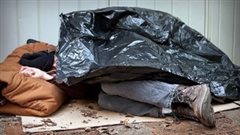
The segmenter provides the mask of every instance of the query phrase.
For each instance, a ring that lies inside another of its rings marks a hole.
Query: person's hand
[[[20,70],[20,73],[24,74],[26,76],[36,78],[40,78],[46,80],[50,80],[54,78],[54,77],[39,69],[33,67],[23,66],[22,66]]]
[[[22,66],[20,70],[20,73],[24,74],[26,76],[36,78],[42,78],[43,76],[43,72],[39,69],[31,67],[26,66]]]

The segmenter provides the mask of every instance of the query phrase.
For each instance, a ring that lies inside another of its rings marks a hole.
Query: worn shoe
[[[176,116],[181,115],[182,115],[186,118],[187,118],[199,121],[203,124],[208,127],[215,127],[215,123],[216,123],[213,109],[211,105],[211,97],[210,90],[208,86],[209,85],[197,85],[195,86],[188,86],[190,87],[183,86],[179,86],[176,91],[176,94],[173,101],[172,108],[176,115]],[[180,104],[178,107],[179,102],[181,104],[186,104],[190,107],[189,108],[183,107],[182,108]]]

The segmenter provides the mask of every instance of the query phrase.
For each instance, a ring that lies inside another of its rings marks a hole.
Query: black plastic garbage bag
[[[240,99],[240,68],[232,63],[228,57],[219,49],[198,32],[194,30],[178,19],[169,14],[164,12],[141,8],[119,7],[111,7],[102,9],[83,11],[72,12],[67,14],[60,14],[61,18],[60,37],[57,52],[58,61],[57,68],[57,74],[56,78],[58,82],[63,82],[69,85],[75,84],[79,82],[91,83],[112,82],[132,80],[158,80],[170,83],[186,84],[189,85],[206,83],[210,85],[211,91],[215,97],[233,100]]]

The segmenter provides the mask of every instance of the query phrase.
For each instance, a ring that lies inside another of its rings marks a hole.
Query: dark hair
[[[40,52],[32,53],[27,53],[23,54],[23,55],[20,59],[19,63],[24,66],[34,67],[40,69],[44,71],[46,71],[46,72],[51,70],[54,62],[54,56],[55,52],[41,51]]]

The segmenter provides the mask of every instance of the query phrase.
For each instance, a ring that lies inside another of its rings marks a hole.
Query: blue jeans
[[[151,110],[152,108],[156,107],[161,109],[162,108],[171,108],[171,104],[173,99],[174,94],[176,90],[177,84],[170,84],[158,81],[127,81],[129,82],[111,83],[104,83],[101,85],[102,89],[108,96],[104,96],[104,93],[99,95],[99,105],[107,109],[116,111],[121,112],[125,111],[129,111],[126,106],[132,105],[130,106],[135,107],[131,109],[131,114],[134,114],[141,113],[139,108],[136,106],[141,106],[142,110],[146,110],[142,112],[148,113],[147,108]],[[115,96],[119,98],[110,97]],[[141,105],[135,105],[137,104],[143,104]],[[120,105],[122,109],[119,108]]]
[[[146,116],[157,117],[161,117],[165,116],[162,114],[162,109],[152,105],[136,101],[128,99],[123,97],[111,95],[109,95],[103,92],[100,92],[99,96],[98,101],[99,106],[105,109],[118,112],[140,116]]]

